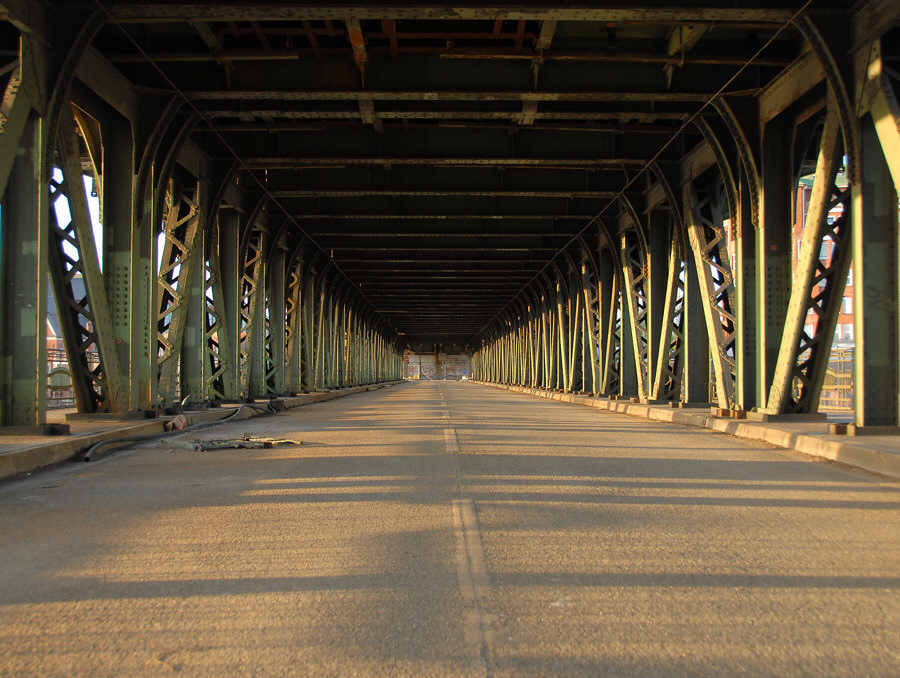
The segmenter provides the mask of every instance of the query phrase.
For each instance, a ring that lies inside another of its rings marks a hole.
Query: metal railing
[[[48,360],[47,387],[47,409],[58,409],[72,407],[76,404],[66,352],[62,349],[51,348],[47,350]],[[94,370],[99,364],[99,355],[95,352],[87,352],[88,366]]]
[[[854,349],[832,349],[820,399],[819,410],[853,411],[853,365]]]

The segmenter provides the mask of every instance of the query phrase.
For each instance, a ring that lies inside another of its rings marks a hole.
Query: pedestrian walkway
[[[188,450],[169,439],[147,442],[88,464],[68,464],[0,487],[0,675],[163,675],[470,676],[899,675],[900,665],[900,487],[891,481],[789,451],[715,432],[586,408],[462,382],[406,383],[188,434],[188,439],[218,439],[246,434],[299,442],[269,449]]]

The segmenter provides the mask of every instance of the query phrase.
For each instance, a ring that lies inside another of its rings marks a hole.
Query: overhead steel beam
[[[46,45],[50,44],[49,28],[51,24],[51,9],[48,0],[1,0],[0,5],[0,19],[11,22],[22,33],[35,37]]]
[[[773,119],[803,95],[825,79],[825,72],[823,66],[812,52],[806,52],[764,88],[759,94],[760,124],[764,125]]]
[[[854,51],[862,48],[879,38],[891,28],[900,26],[900,7],[895,0],[865,0],[856,5],[853,16],[854,34]]]
[[[219,100],[224,101],[358,101],[363,98],[375,101],[412,101],[443,102],[480,101],[596,102],[707,102],[714,92],[622,92],[600,91],[585,92],[511,91],[451,91],[445,90],[423,91],[389,91],[291,90],[243,90],[239,91],[219,90],[191,90],[183,92],[191,101]],[[752,95],[756,92],[726,92],[732,95],[739,94]]]
[[[242,162],[242,167],[251,170],[291,170],[321,168],[331,168],[342,169],[346,166],[380,166],[385,164],[439,167],[470,167],[492,166],[512,168],[569,168],[581,170],[590,169],[621,169],[625,167],[643,167],[650,162],[650,158],[573,158],[481,157],[468,158],[460,157],[310,157],[276,157],[247,157]]]
[[[376,220],[511,220],[519,219],[524,220],[550,220],[563,219],[581,221],[588,221],[594,218],[596,214],[456,214],[415,214],[411,213],[403,214],[361,214],[301,213],[296,213],[291,216],[301,222],[305,220],[359,220],[363,219]]]
[[[346,18],[345,23],[349,40],[352,48],[354,59],[358,68],[364,73],[368,62],[368,56],[366,51],[365,40],[362,31],[359,19],[355,18]]]
[[[98,51],[93,47],[88,47],[79,62],[75,72],[76,77],[80,80],[126,118],[133,122],[137,122],[142,112],[142,96],[134,85]]]
[[[436,6],[358,5],[312,5],[298,6],[275,3],[252,4],[211,3],[183,3],[175,4],[156,2],[135,3],[107,0],[106,5],[114,19],[123,22],[204,20],[209,21],[255,21],[322,20],[352,17],[358,21],[371,19],[416,20],[566,21],[631,22],[666,24],[724,22],[755,22],[779,24],[789,21],[794,12],[791,8],[717,7],[673,7],[667,6],[627,8],[554,7],[550,4],[540,8],[457,5]]]
[[[311,197],[315,198],[336,197],[369,197],[392,196],[417,196],[434,197],[438,196],[457,197],[461,196],[474,197],[548,198],[565,198],[612,199],[620,194],[616,191],[569,191],[563,190],[527,191],[479,190],[446,190],[442,191],[377,189],[369,190],[327,190],[310,189],[306,190],[275,190],[270,192],[274,198],[294,198]]]
[[[549,49],[558,24],[558,19],[543,19],[539,36],[534,45],[535,51],[543,52]]]

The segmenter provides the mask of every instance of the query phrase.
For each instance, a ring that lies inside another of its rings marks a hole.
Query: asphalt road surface
[[[420,382],[401,385],[206,430],[186,438],[222,439],[246,433],[302,442],[268,449],[186,450],[164,439],[85,464],[72,464],[0,486],[0,675],[83,676],[240,675],[319,676],[900,676],[900,493],[898,484],[725,435],[619,415],[459,382]]]

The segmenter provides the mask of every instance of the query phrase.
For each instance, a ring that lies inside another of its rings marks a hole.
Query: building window
[[[854,337],[854,331],[853,333],[854,326],[850,323],[846,324],[843,324],[842,328],[844,340],[852,341]]]
[[[806,324],[804,327],[804,332],[806,333],[807,337],[812,338],[814,335],[814,326],[811,324]]]
[[[844,296],[842,300],[841,312],[848,315],[853,313],[852,297]]]

